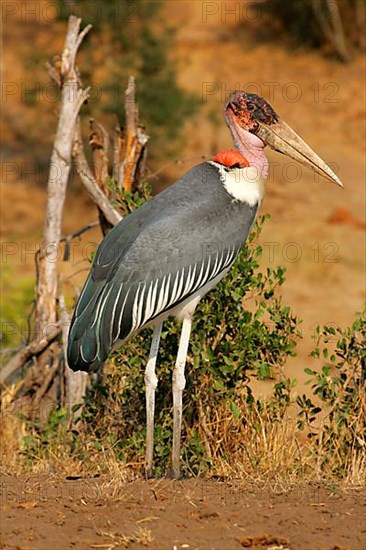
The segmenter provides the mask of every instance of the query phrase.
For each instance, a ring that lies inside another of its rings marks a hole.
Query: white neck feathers
[[[225,168],[223,165],[213,161],[208,161],[216,167],[219,173],[220,179],[226,190],[236,201],[245,202],[252,207],[260,204],[264,193],[266,180],[258,169],[252,166],[241,168]]]

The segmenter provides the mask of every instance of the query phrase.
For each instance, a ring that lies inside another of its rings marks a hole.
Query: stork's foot
[[[146,479],[153,477],[153,427],[152,425],[150,431],[148,428],[146,445],[145,464],[145,475]],[[148,427],[149,429],[149,425],[148,423]]]
[[[181,475],[179,467],[178,469],[174,469],[173,466],[168,473],[167,476],[168,477],[172,479],[177,480],[182,479],[183,476]]]
[[[171,477],[174,479],[178,479],[181,477],[180,468],[180,444],[181,422],[181,415],[177,414],[175,418],[178,424],[174,425],[173,438],[173,443],[172,454]]]
[[[146,480],[151,479],[154,477],[153,472],[153,468],[151,467],[147,468],[146,466],[145,471],[145,476]]]

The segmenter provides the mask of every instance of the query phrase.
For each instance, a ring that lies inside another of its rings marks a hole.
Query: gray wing
[[[70,328],[68,344],[68,364],[74,370],[95,370],[104,362],[117,339],[123,340],[162,313],[168,311],[189,297],[233,263],[246,237],[255,218],[257,208],[233,201],[222,185],[210,186],[211,176],[218,174],[210,164],[203,163],[190,171],[173,185],[146,203],[123,220],[109,232],[98,248],[92,267],[77,304]]]

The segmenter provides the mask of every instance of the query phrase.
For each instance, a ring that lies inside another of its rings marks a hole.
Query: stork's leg
[[[183,322],[178,351],[175,367],[173,373],[173,439],[172,462],[172,474],[174,478],[179,478],[180,472],[180,446],[182,415],[182,395],[185,384],[185,377],[184,372],[188,348],[191,329],[192,319],[191,317],[185,317]]]
[[[158,382],[155,370],[156,363],[160,339],[162,327],[162,321],[161,323],[156,324],[154,328],[150,352],[148,362],[145,371],[146,410],[147,421],[146,450],[145,469],[147,477],[151,477],[152,473],[154,434],[154,421],[155,399],[155,392]]]

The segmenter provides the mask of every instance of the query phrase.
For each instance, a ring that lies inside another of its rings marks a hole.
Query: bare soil
[[[14,477],[2,476],[1,481],[1,549],[54,549],[127,548],[218,550],[249,548],[316,550],[345,549],[360,550],[365,548],[366,538],[365,491],[342,492],[336,488],[315,483],[282,487],[235,481],[191,480],[176,481],[165,479],[160,480],[123,482],[117,479],[105,477],[84,479],[62,479],[51,476]]]

